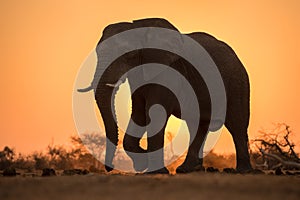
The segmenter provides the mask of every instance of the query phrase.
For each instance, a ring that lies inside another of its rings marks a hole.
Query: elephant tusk
[[[120,80],[114,84],[107,83],[106,86],[113,87],[114,88],[119,87],[122,83],[122,81]]]
[[[115,84],[111,84],[107,83],[106,86],[113,87],[115,87]]]

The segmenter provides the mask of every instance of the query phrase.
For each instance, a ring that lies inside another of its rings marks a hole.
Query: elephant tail
[[[93,89],[92,85],[88,86],[87,88],[77,89],[77,91],[82,93],[87,92]]]

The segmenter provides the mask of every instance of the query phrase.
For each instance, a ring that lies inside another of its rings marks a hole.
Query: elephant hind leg
[[[251,171],[252,169],[250,162],[250,158],[248,148],[248,135],[247,131],[249,122],[249,102],[247,101],[241,101],[241,99],[237,98],[236,99],[234,103],[230,102],[229,101],[229,105],[227,109],[227,114],[225,122],[225,125],[228,130],[231,134],[232,135],[235,146],[236,151],[237,171],[242,172],[240,173]]]

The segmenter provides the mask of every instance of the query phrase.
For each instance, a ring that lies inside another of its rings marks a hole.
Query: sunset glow
[[[14,148],[19,152],[29,153],[35,150],[44,150],[53,138],[55,144],[68,144],[70,135],[77,134],[73,118],[72,107],[72,98],[74,82],[81,65],[96,45],[101,36],[104,27],[112,23],[150,17],[162,17],[168,20],[184,33],[201,31],[206,32],[227,43],[233,48],[247,70],[250,78],[251,90],[251,116],[249,130],[250,139],[258,135],[260,129],[272,127],[272,123],[283,122],[290,126],[295,135],[294,140],[298,142],[296,151],[300,152],[300,104],[299,86],[300,62],[300,11],[300,2],[296,0],[288,1],[221,1],[217,3],[213,1],[190,0],[182,1],[161,1],[155,0],[146,2],[134,0],[122,1],[72,1],[46,0],[42,1],[30,0],[25,1],[12,0],[1,2],[0,11],[1,77],[0,81],[1,99],[0,107],[1,111],[1,130],[0,149],[7,145]],[[229,133],[224,130],[214,150],[219,153],[229,153],[234,152],[233,142]],[[168,130],[172,132],[177,128],[178,122],[168,124]]]

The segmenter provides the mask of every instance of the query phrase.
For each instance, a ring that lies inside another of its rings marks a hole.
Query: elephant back
[[[132,22],[123,22],[111,24],[106,27],[105,28],[103,31],[102,36],[100,40],[97,45],[106,39],[112,36],[122,32],[128,30],[136,28],[147,27],[158,27],[165,28],[177,31],[179,30],[168,21],[164,19],[160,18],[147,18],[145,19],[135,20]]]

